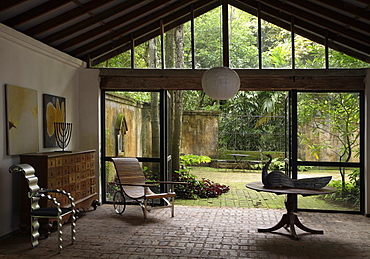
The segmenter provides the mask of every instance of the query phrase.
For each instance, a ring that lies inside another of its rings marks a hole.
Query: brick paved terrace
[[[337,213],[326,213],[298,212],[299,217],[304,224],[311,228],[325,230],[323,235],[308,234],[298,229],[299,241],[295,241],[285,234],[289,233],[283,228],[278,230],[276,234],[270,233],[257,233],[257,227],[268,227],[275,225],[285,211],[280,209],[240,208],[221,207],[176,206],[175,218],[171,218],[169,210],[157,210],[150,213],[148,221],[144,223],[141,207],[131,205],[127,207],[125,212],[120,216],[113,211],[113,206],[108,204],[98,207],[96,211],[87,211],[77,222],[77,242],[73,245],[69,245],[70,228],[68,224],[63,226],[63,241],[64,247],[61,254],[57,254],[57,233],[53,232],[48,239],[42,239],[39,246],[32,249],[28,236],[16,235],[0,242],[0,258],[174,258],[322,258],[369,258],[370,252],[370,219],[360,215],[356,215]]]

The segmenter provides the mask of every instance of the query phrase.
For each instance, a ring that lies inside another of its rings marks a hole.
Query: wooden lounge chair
[[[174,217],[174,201],[176,194],[174,191],[174,184],[183,184],[185,183],[164,181],[146,183],[146,180],[140,164],[137,158],[112,158],[114,163],[117,175],[116,176],[116,180],[114,184],[117,188],[113,198],[114,206],[116,213],[121,214],[123,213],[126,207],[126,197],[139,204],[143,210],[144,216],[144,220],[147,220],[147,212],[154,209],[171,208],[171,216]],[[149,188],[157,186],[157,184],[170,184],[171,186],[170,191],[166,193],[155,193]],[[165,205],[154,206],[154,199],[160,199],[164,200]],[[151,200],[151,206],[147,201]]]

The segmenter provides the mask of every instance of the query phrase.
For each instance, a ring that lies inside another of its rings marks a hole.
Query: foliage
[[[192,165],[198,165],[202,163],[206,163],[211,162],[211,158],[207,156],[189,155],[183,155],[181,156],[180,157],[181,161],[181,165],[184,167]]]
[[[269,167],[269,169],[274,170],[284,171],[285,169],[286,164],[284,160],[283,162],[281,158],[274,158],[271,163]],[[301,172],[310,170],[311,168],[312,170],[312,166],[298,166],[298,171],[302,171]]]
[[[195,30],[194,31],[194,39],[195,58],[194,56],[195,64],[195,68],[209,68],[218,66],[222,66],[222,37],[220,37],[222,29],[220,25],[221,25],[221,7],[218,7],[194,19]],[[189,34],[191,31],[189,27],[189,29],[184,28],[184,51],[186,55],[191,56],[191,37]],[[186,64],[187,67],[192,67],[192,64]],[[186,26],[190,26],[189,22]]]
[[[335,202],[341,202],[341,203],[345,202],[350,206],[356,207],[359,206],[360,202],[360,173],[359,169],[354,169],[353,172],[349,174],[349,182],[345,182],[345,188],[342,188],[342,181],[340,180],[332,180],[328,185],[337,188],[337,192],[330,194],[324,196],[324,199],[329,200]]]
[[[257,17],[237,8],[229,6],[229,31],[230,67],[235,68],[259,68],[258,47],[258,32]],[[222,41],[221,8],[220,6],[194,19],[195,68],[208,68],[222,65]],[[266,21],[262,20],[261,27],[262,47],[261,45],[263,68],[291,68],[292,55],[291,32]],[[324,46],[301,36],[295,34],[294,43],[295,63],[297,68],[325,68],[325,50]],[[157,37],[135,47],[134,52],[135,68],[157,68],[161,67],[161,40]],[[370,64],[356,59],[337,51],[329,49],[329,68],[369,68]],[[192,68],[192,63],[191,23],[188,22],[183,25],[184,29],[184,50],[182,54],[185,62],[184,68]],[[98,65],[97,67],[110,67],[131,68],[131,49]],[[150,49],[155,47],[156,55],[151,59],[156,61],[154,63],[150,61]]]
[[[277,145],[280,136],[284,136],[284,123],[274,116],[284,116],[284,92],[245,92],[241,91],[232,99],[225,101],[217,101],[210,98],[200,91],[186,91],[183,98],[185,110],[219,110],[222,114],[219,126],[219,149],[281,151],[281,147]],[[229,30],[230,68],[257,68],[261,65],[264,68],[291,68],[292,52],[291,32],[262,20],[262,43],[261,48],[262,64],[259,64],[257,17],[234,7],[229,7]],[[358,113],[351,113],[350,109],[358,108],[358,103],[352,102],[357,98],[352,98],[350,94],[343,94],[335,105],[325,106],[327,102],[322,102],[318,99],[312,98],[301,104],[299,110],[299,120],[307,125],[308,121],[314,121],[311,138],[323,134],[321,130],[326,128],[338,142],[342,143],[342,148],[335,150],[331,148],[331,144],[325,142],[315,143],[310,142],[309,136],[300,135],[303,144],[309,148],[314,158],[319,159],[324,150],[330,149],[338,155],[340,161],[347,161],[358,154]],[[184,68],[193,68],[192,58],[195,60],[194,68],[208,68],[222,65],[222,41],[221,8],[218,7],[194,19],[195,57],[192,57],[192,49],[190,22],[184,24],[184,50],[182,54],[185,61]],[[325,68],[325,50],[324,46],[295,34],[294,43],[294,51],[296,68]],[[161,41],[156,38],[143,43],[135,48],[134,52],[135,68],[156,68],[161,67]],[[329,48],[329,68],[359,68],[370,67],[369,64]],[[132,67],[131,60],[131,52],[127,51],[97,66],[98,67]],[[341,169],[343,189],[347,188],[345,182],[345,169]],[[336,122],[331,125],[325,118],[334,116]],[[145,97],[134,95],[135,100],[146,101]]]
[[[158,181],[160,178],[159,171],[157,170],[154,171],[149,169],[149,167],[145,166],[143,166],[143,171],[146,181],[150,182],[151,181]]]
[[[284,171],[285,169],[286,164],[285,161],[278,160],[280,159],[278,158],[274,158],[271,163],[269,167],[270,170],[275,170]]]
[[[299,131],[299,137],[302,147],[305,146],[318,161],[323,154],[330,154],[335,155],[335,159],[340,162],[350,162],[354,157],[358,157],[359,153],[359,142],[360,134],[359,125],[360,121],[359,100],[358,93],[302,93],[299,99],[298,111]],[[342,189],[346,190],[346,172],[345,168],[340,168],[342,180]],[[320,141],[320,135],[324,135],[326,139],[336,140],[334,142]],[[332,143],[336,144],[335,147]]]
[[[181,163],[183,168],[178,171],[174,173],[174,181],[187,182],[187,185],[175,185],[175,191],[178,197],[182,199],[212,198],[217,197],[223,193],[229,192],[229,187],[225,185],[218,184],[208,179],[203,178],[199,180],[197,177],[189,172],[193,169],[189,165],[195,165],[206,162],[210,162],[212,160],[206,156],[186,155],[181,157]]]
[[[233,98],[229,100],[221,107],[222,111],[219,122],[219,149],[233,150],[270,151],[283,151],[285,147],[281,145],[284,143],[285,129],[284,125],[285,121],[284,99],[286,92],[261,92],[255,91],[253,92],[240,92]]]

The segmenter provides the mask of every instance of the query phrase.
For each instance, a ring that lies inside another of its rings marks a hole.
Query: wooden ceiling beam
[[[369,10],[365,11],[367,10],[361,8],[346,1],[341,1],[323,0],[315,0],[343,12],[345,12],[351,15],[353,15],[359,18],[366,19],[364,20],[370,21],[370,14]],[[369,8],[370,4],[368,0],[362,0],[364,1],[359,0],[361,2],[368,5]]]
[[[370,63],[369,45],[360,43],[331,32],[329,30],[329,38],[331,39],[328,43],[328,47],[342,52],[346,54],[354,57],[364,61]],[[324,28],[318,26],[306,20],[301,19],[297,17],[295,19],[295,23],[296,33],[311,40],[320,44],[324,45],[324,36],[326,32]],[[287,30],[291,30],[290,24],[292,15],[281,11],[277,9],[270,6],[262,5],[262,16],[261,18]],[[257,12],[257,3],[252,0],[232,0],[233,5],[244,11],[254,14]],[[359,51],[354,51],[355,48]]]
[[[340,90],[347,91],[361,91],[365,89],[364,79],[366,76],[366,69],[345,69],[327,70],[305,69],[300,70],[260,69],[235,69],[240,78],[241,84],[240,90],[247,91],[286,91],[294,89],[299,90],[334,91]],[[206,70],[182,69],[153,69],[142,69],[138,70],[126,69],[100,69],[101,88],[108,90],[116,90],[120,89],[129,90],[156,90],[160,89],[171,90],[202,90],[201,83],[201,78]]]
[[[127,23],[136,18],[141,16],[150,17],[144,15],[146,14],[154,9],[166,4],[172,0],[156,0],[133,11],[115,19],[106,23],[102,26],[100,26],[89,31],[81,34],[75,37],[56,46],[57,49],[63,50],[71,47],[95,37],[123,24]],[[111,40],[115,36],[110,36]],[[117,34],[115,30],[113,34]],[[152,16],[154,15],[149,15]]]
[[[103,20],[115,15],[118,13],[123,11],[138,4],[146,0],[128,0],[123,3],[115,6],[101,13],[99,13],[94,16],[82,21],[75,24],[74,25],[64,29],[40,39],[43,43],[49,44],[62,39],[71,35],[77,32],[93,25],[102,21]]]
[[[48,1],[33,8],[20,14],[13,17],[2,22],[4,24],[11,27],[16,26],[31,20],[51,11],[71,2],[71,0],[54,0],[52,1]]]
[[[296,25],[300,26],[296,28],[296,33],[311,40],[320,44],[324,45],[325,41],[325,36],[324,38],[325,31],[324,29],[317,27],[306,21],[300,20],[296,20]],[[291,16],[283,13],[277,10],[267,6],[263,6],[265,11],[262,15],[263,19],[283,28],[289,30],[291,29],[290,20],[291,22]],[[106,48],[107,53],[100,57],[96,58],[98,56],[102,54],[103,49],[99,49],[97,52],[93,52],[92,55],[94,60],[92,65],[96,65],[129,49],[129,45],[126,43],[131,39],[127,37],[121,41],[123,42],[117,42],[117,46],[119,44],[123,46],[119,48],[114,48],[111,44],[110,48]],[[349,47],[330,41],[328,45],[329,47],[342,52],[366,62],[370,62],[370,56],[365,53],[362,54],[353,50],[355,46]],[[240,9],[256,15],[257,13],[257,6],[253,7],[253,3],[255,1],[248,1],[252,3],[250,6],[244,0],[242,4],[241,1],[234,0],[229,3]],[[329,35],[335,40],[341,41],[350,45],[351,41],[342,38],[336,35]],[[141,44],[148,37],[137,39],[136,44]],[[357,45],[357,47],[363,50],[367,50],[367,47],[363,45]]]
[[[342,35],[349,38],[353,39],[358,42],[365,42],[369,43],[370,41],[369,37],[364,37],[364,34],[359,33],[359,32],[348,29],[346,27],[333,22],[327,19],[325,19],[319,16],[303,10],[290,5],[286,3],[282,3],[278,1],[273,1],[259,0],[265,5],[262,7],[262,11],[264,10],[264,6],[268,6],[277,10],[281,12],[287,13],[287,14],[305,21],[332,32],[334,34]]]
[[[101,0],[99,1],[94,1],[88,2],[88,3],[81,6],[79,6],[69,11],[55,17],[37,25],[24,31],[24,33],[30,36],[35,36],[39,34],[44,32],[61,25],[69,21],[88,13],[93,10],[113,1],[114,0]]]
[[[126,42],[131,40],[131,36],[133,31],[140,27],[144,26],[147,24],[155,24],[154,26],[155,28],[159,27],[158,18],[164,16],[164,15],[172,12],[176,9],[183,5],[183,3],[176,2],[176,3],[171,5],[164,10],[157,11],[157,12],[143,18],[120,29],[118,29],[111,33],[103,36],[78,48],[71,51],[71,55],[79,55],[99,46],[104,44],[104,43],[112,41],[116,38],[121,37],[113,42],[121,41],[125,38]],[[142,34],[146,30],[141,30]],[[149,31],[154,29],[152,27]],[[112,48],[108,49],[111,50]]]
[[[336,12],[331,9],[321,6],[312,2],[299,0],[289,0],[284,3],[290,4],[294,4],[298,9],[304,8],[325,17],[329,18],[329,19],[338,21],[339,23],[343,23],[349,26],[350,27],[344,26],[346,30],[347,31],[352,30],[355,28],[363,31],[367,33],[368,33],[369,29],[369,24],[365,23],[360,20],[352,18],[339,12]],[[360,38],[362,37],[357,37]]]
[[[8,1],[2,0],[4,1],[0,1],[0,12],[3,11],[4,11],[13,7],[19,4],[28,1],[26,0],[6,0]]]
[[[93,60],[92,64],[96,65],[129,49],[129,45],[127,45],[131,40],[131,34],[121,38],[113,43],[105,45],[102,47],[88,54]],[[183,9],[171,14],[163,19],[163,23],[165,24],[165,31],[169,30],[175,27],[188,21],[192,18],[190,5],[188,9],[183,8]],[[139,30],[132,33],[135,39],[135,46],[139,45],[144,42],[154,37],[159,35],[159,23],[157,22],[149,25]],[[194,17],[197,17],[214,8],[219,6],[219,0],[213,2],[202,0],[198,1],[194,4]],[[81,59],[84,59],[88,56],[86,55]],[[173,24],[171,23],[177,21]]]

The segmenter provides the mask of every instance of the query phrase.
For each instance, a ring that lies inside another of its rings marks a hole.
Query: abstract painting
[[[47,148],[56,147],[57,145],[56,141],[55,136],[54,122],[65,122],[66,118],[65,113],[65,98],[51,95],[47,94],[43,94],[43,122],[44,128],[43,132],[44,138],[44,147]]]
[[[7,155],[13,155],[38,152],[39,150],[38,125],[38,108],[37,91],[33,89],[29,89],[11,85],[5,85],[6,95],[6,105],[7,127]]]

